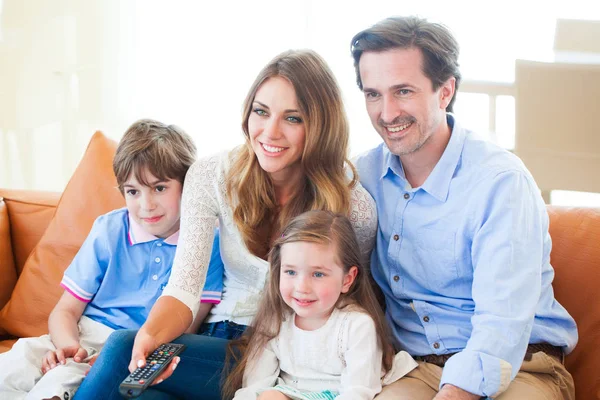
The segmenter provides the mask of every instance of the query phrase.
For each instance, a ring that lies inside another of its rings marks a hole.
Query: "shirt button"
[[[423,319],[424,322],[429,322],[430,318],[428,316],[424,316]]]
[[[399,235],[395,234],[393,237],[394,241],[398,241],[399,239]]]
[[[433,346],[435,349],[439,349],[440,348],[440,344],[437,342],[436,341],[433,345]]]
[[[404,199],[409,199],[410,197],[411,196],[407,193],[404,194]]]
[[[157,246],[160,247],[162,246],[162,243],[161,242],[157,242]]]
[[[395,275],[393,278],[394,281],[397,282],[398,282],[400,278],[399,277],[398,275]]]
[[[153,260],[157,263],[160,263],[161,260],[160,257],[157,257]]]
[[[152,278],[155,282],[158,278],[158,277],[156,274],[152,276]]]

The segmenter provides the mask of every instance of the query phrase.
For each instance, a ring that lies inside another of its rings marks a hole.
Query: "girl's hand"
[[[136,336],[132,352],[132,358],[129,367],[129,371],[133,372],[136,368],[145,366],[147,356],[157,348],[159,347],[160,343],[156,343],[155,338],[140,330]],[[167,368],[153,381],[152,385],[158,384],[172,375],[173,371],[175,370],[180,360],[180,357],[175,357]]]
[[[48,351],[42,360],[42,373],[44,374],[54,368],[59,364],[64,365],[67,358],[73,358],[75,362],[82,362],[86,358],[88,354],[86,350],[78,345],[76,346],[72,346],[59,349],[55,351]]]

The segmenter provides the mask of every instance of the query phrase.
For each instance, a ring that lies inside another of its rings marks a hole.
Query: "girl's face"
[[[327,245],[308,242],[293,242],[282,245],[281,252],[280,291],[285,303],[294,310],[296,327],[306,330],[316,330],[326,323],[341,294],[348,292],[357,274],[357,266],[352,266],[347,274],[337,260],[336,252],[332,245]]]
[[[256,93],[248,121],[248,128],[251,146],[258,159],[260,166],[274,178],[283,181],[295,175],[300,170],[300,160],[304,149],[305,139],[305,127],[303,119],[300,114],[295,91],[291,83],[283,77],[273,77],[268,79],[261,85]]]

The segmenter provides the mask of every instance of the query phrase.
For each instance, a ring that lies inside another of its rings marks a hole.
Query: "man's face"
[[[430,79],[422,71],[423,55],[419,48],[399,48],[379,52],[363,52],[359,62],[359,66],[367,110],[372,123],[392,153],[401,156],[415,153],[422,149],[426,150],[429,139],[444,126],[446,115],[445,110],[454,93],[454,78],[451,78],[434,92]]]

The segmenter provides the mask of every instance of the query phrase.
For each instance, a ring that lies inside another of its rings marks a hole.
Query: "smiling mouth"
[[[294,300],[298,305],[303,306],[307,306],[312,304],[316,302],[316,300],[307,300],[294,298]]]
[[[162,217],[163,216],[155,216],[157,217],[143,218],[141,219],[147,223],[155,223],[159,221]]]
[[[281,147],[268,145],[264,143],[261,143],[262,148],[267,152],[270,153],[274,154],[279,153],[286,149],[285,147]]]
[[[388,132],[392,133],[396,133],[404,131],[412,125],[412,122],[407,123],[402,125],[391,127],[384,127]]]

